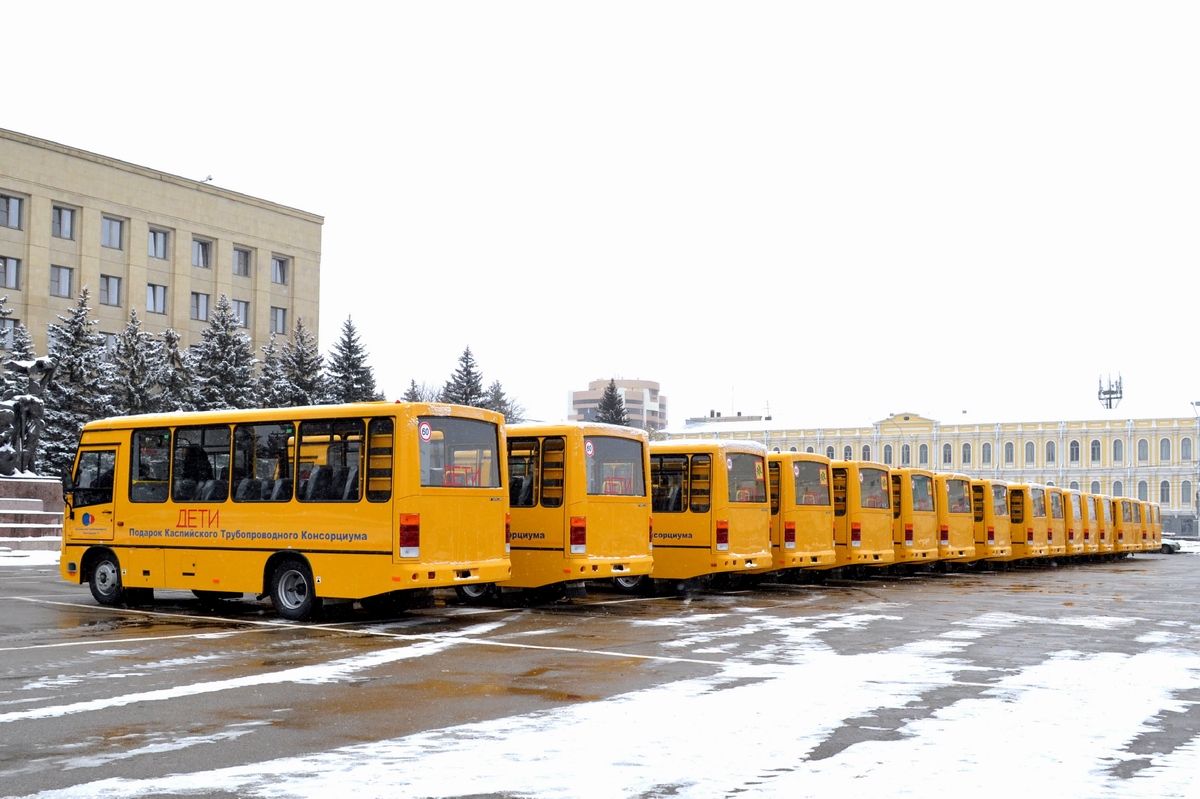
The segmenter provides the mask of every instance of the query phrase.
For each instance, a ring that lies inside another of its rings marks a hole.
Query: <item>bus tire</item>
[[[469,604],[484,604],[494,600],[496,593],[496,588],[494,583],[476,583],[464,585],[455,586],[455,592],[460,599]]]
[[[651,585],[651,578],[646,575],[635,575],[633,576],[619,576],[612,578],[613,586],[619,591],[631,594],[640,594],[647,593]]]
[[[295,558],[288,558],[277,565],[272,575],[270,595],[277,612],[286,619],[296,621],[308,620],[318,612],[322,603],[315,593],[315,585],[311,569],[305,561]]]
[[[106,552],[99,555],[91,565],[89,579],[89,587],[94,598],[99,604],[109,606],[120,604],[125,599],[125,592],[121,580],[119,563],[116,556],[110,552]]]

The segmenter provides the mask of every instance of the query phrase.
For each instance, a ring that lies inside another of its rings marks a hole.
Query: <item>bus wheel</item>
[[[121,582],[119,565],[116,556],[111,553],[104,553],[92,564],[89,582],[89,586],[93,596],[98,603],[109,606],[118,604],[123,601],[125,592]]]
[[[470,604],[483,604],[493,600],[496,592],[495,584],[491,583],[477,583],[464,585],[455,586],[455,592],[460,599]]]
[[[273,574],[270,593],[274,606],[279,614],[288,620],[306,620],[318,612],[322,601],[315,595],[313,578],[310,567],[303,561],[296,559],[289,559],[279,563]]]
[[[632,594],[639,594],[648,592],[651,578],[645,575],[636,575],[632,576],[619,576],[612,578],[613,586],[619,591]]]

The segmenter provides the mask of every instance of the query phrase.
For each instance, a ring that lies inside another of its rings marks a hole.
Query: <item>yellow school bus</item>
[[[1012,553],[1001,560],[1018,560],[1047,557],[1049,553],[1045,495],[1045,488],[1039,485],[1014,483],[1009,485],[1009,504],[1011,524],[1011,535]]]
[[[851,566],[887,566],[895,561],[895,552],[892,539],[891,483],[888,466],[862,461],[832,461],[834,512],[834,546],[836,557],[832,564],[810,567],[816,569],[836,568]]]
[[[971,480],[974,536],[974,558],[978,560],[1007,558],[1011,553],[1011,525],[1008,498],[1008,485],[1003,481],[980,478]]]
[[[1066,526],[1066,543],[1068,556],[1077,556],[1097,551],[1095,543],[1092,539],[1093,529],[1084,500],[1085,496],[1082,491],[1075,489],[1064,489],[1063,494],[1063,501]]]
[[[894,468],[890,470],[892,515],[892,542],[895,564],[930,563],[939,558],[938,529],[939,510],[935,502],[935,478],[931,471],[908,468]]]
[[[536,588],[562,584],[570,595],[582,594],[584,579],[632,578],[650,573],[653,563],[650,540],[651,510],[647,486],[649,434],[636,428],[590,423],[557,424],[518,424],[506,426],[508,454],[512,576],[501,588]],[[459,586],[459,594],[468,599],[483,599],[489,591],[486,585]]]
[[[66,503],[60,571],[66,581],[88,583],[96,600],[106,605],[151,599],[154,588],[190,590],[207,599],[250,593],[270,596],[279,615],[295,621],[316,615],[324,602],[357,600],[374,607],[394,606],[411,590],[502,581],[510,577],[507,537],[507,497],[502,481],[505,454],[502,416],[491,411],[443,404],[370,402],[335,406],[144,415],[94,421],[84,426],[72,474],[64,485]]]
[[[1089,516],[1092,520],[1098,555],[1111,555],[1114,551],[1114,537],[1111,499],[1105,495],[1095,494],[1087,494],[1086,498],[1089,508]]]
[[[1150,549],[1150,534],[1149,505],[1147,501],[1141,500],[1132,500],[1132,507],[1136,532],[1136,544],[1135,551],[1146,551]]]
[[[1151,545],[1150,549],[1153,551],[1162,551],[1162,536],[1161,507],[1160,503],[1150,503],[1151,517]]]
[[[770,507],[767,485],[766,448],[756,442],[720,440],[677,440],[650,442],[650,460],[653,522],[653,579],[681,582],[721,574],[760,570],[771,562],[770,533]],[[618,586],[631,589],[641,585]]]
[[[833,509],[830,458],[814,453],[773,452],[768,455],[769,487],[771,510],[770,529],[772,557],[768,571],[833,564],[835,557],[833,538]]]
[[[975,529],[971,482],[969,476],[958,474],[938,473],[935,478],[938,525],[938,539],[939,557],[947,561],[975,559],[976,554],[974,540]]]
[[[1047,541],[1050,557],[1061,557],[1066,555],[1068,551],[1066,536],[1066,515],[1064,507],[1064,498],[1062,489],[1055,486],[1049,486],[1045,489],[1047,532]]]
[[[1140,543],[1135,543],[1135,530],[1133,526],[1133,514],[1131,500],[1127,498],[1112,497],[1111,501],[1114,531],[1114,552],[1120,554],[1126,554],[1140,547]]]

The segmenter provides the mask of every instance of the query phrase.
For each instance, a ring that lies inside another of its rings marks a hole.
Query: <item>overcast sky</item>
[[[469,345],[487,381],[498,378],[534,419],[564,419],[570,390],[613,376],[659,381],[673,422],[710,412],[762,414],[808,426],[863,426],[892,412],[913,411],[946,421],[1191,415],[1200,396],[1195,329],[1200,208],[1200,5],[1190,2],[512,3],[68,2],[7,8],[3,127],[246,193],[324,216],[320,334],[326,352],[349,315],[364,337],[381,388],[396,399],[412,380],[440,386]],[[1096,401],[1098,379],[1123,375],[1126,400],[1111,414]]]

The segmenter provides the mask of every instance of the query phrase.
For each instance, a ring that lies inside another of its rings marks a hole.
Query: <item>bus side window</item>
[[[230,441],[229,428],[224,426],[179,428],[175,431],[174,454],[172,465],[171,494],[173,500],[179,502],[213,502],[224,501],[228,495],[229,475],[228,471]]]
[[[781,468],[779,462],[775,461],[771,461],[768,465],[768,471],[770,495],[771,511],[771,515],[778,515],[780,508],[780,501],[779,497]]]
[[[331,420],[307,420],[300,423],[297,450],[302,467],[307,467],[307,475],[300,481],[296,491],[296,498],[303,502],[341,502],[358,500],[357,476],[364,432],[364,422],[360,419],[335,419]]]
[[[834,508],[836,516],[846,516],[848,471],[844,468],[833,468],[833,486]]]
[[[367,499],[371,502],[381,502],[391,500],[393,474],[392,469],[393,459],[394,425],[391,418],[373,418],[368,425],[367,474]]]
[[[652,492],[652,512],[682,512],[687,510],[688,459],[686,455],[657,455],[652,457],[651,466]]]
[[[560,507],[563,502],[563,497],[565,474],[565,439],[561,437],[551,437],[544,440],[540,474],[541,482],[541,503],[543,507]]]
[[[892,492],[893,514],[894,519],[899,519],[901,514],[901,500],[902,496],[901,483],[901,479],[899,475],[892,474],[891,478],[892,486]]]
[[[73,502],[73,507],[82,507],[91,505],[111,503],[113,499],[113,484],[116,454],[115,450],[90,450],[80,454],[74,478],[75,488]]]
[[[233,482],[234,502],[286,501],[291,498],[293,486],[293,474],[291,448],[294,437],[294,425],[290,422],[237,425],[234,435]]]
[[[135,503],[154,503],[165,502],[168,498],[168,483],[170,452],[170,430],[167,428],[135,430],[132,435],[129,489],[129,500]]]
[[[508,442],[509,490],[511,507],[533,507],[535,503],[535,484],[539,463],[539,440],[535,438],[510,438]]]
[[[985,513],[984,496],[984,485],[972,485],[971,489],[972,495],[972,504],[974,516],[973,517],[975,522],[983,522]]]
[[[690,477],[690,511],[696,513],[707,513],[711,506],[711,498],[712,457],[707,454],[692,455]]]
[[[1024,493],[1022,490],[1010,491],[1010,504],[1011,524],[1020,525],[1024,523],[1024,512],[1025,508]]]

